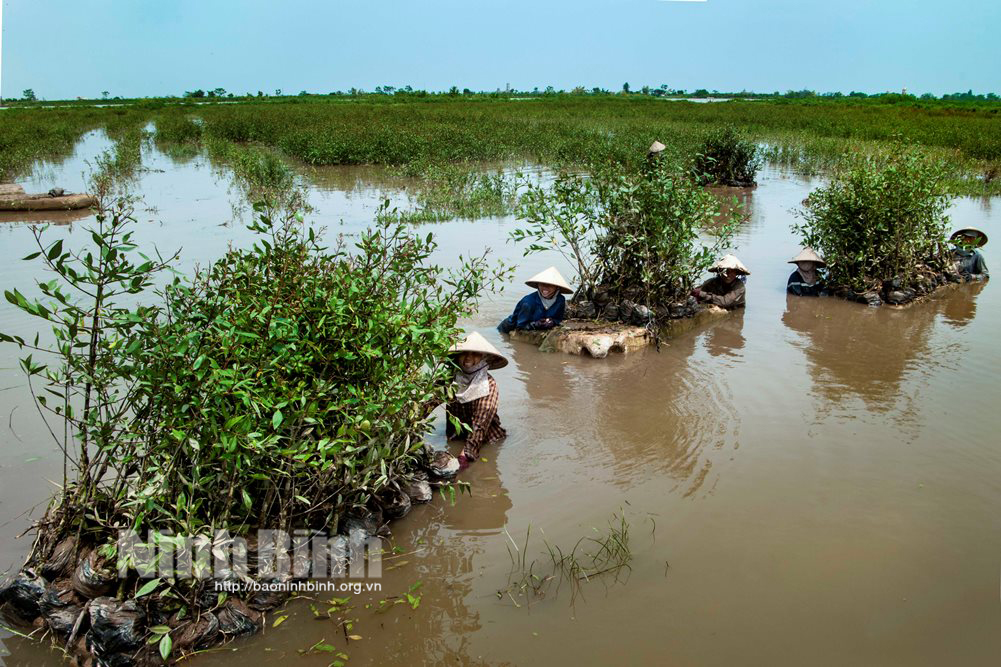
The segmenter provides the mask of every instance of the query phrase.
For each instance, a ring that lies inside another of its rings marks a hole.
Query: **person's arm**
[[[523,313],[525,309],[526,298],[522,298],[516,305],[513,313],[501,321],[497,328],[502,333],[510,333],[511,331],[524,327],[519,325],[519,322],[525,319]]]
[[[475,461],[478,457],[481,447],[486,443],[490,425],[496,414],[499,403],[499,393],[495,381],[489,377],[490,387],[490,393],[486,396],[472,401],[471,431],[468,435],[463,453],[468,461]]]
[[[698,287],[694,288],[691,292],[691,296],[695,297],[698,302],[707,302],[710,293],[706,291],[714,279],[710,278],[704,282]]]
[[[799,296],[803,296],[802,283],[800,280],[798,272],[794,271],[790,276],[787,282],[787,292],[794,295]]]
[[[707,302],[725,309],[736,307],[744,304],[745,288],[744,284],[741,282],[733,289],[724,295],[716,295],[703,291],[703,295]]]
[[[975,255],[974,269],[975,273],[979,274],[986,278],[989,277],[989,272],[987,267],[986,262],[982,254],[978,250]]]
[[[517,315],[515,319],[516,328],[530,330],[532,322],[538,319],[538,312],[541,306],[536,308],[537,299],[532,299],[537,295],[534,293],[528,295],[521,300],[516,309]]]

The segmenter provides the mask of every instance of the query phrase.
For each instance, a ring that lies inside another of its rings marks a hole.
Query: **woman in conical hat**
[[[555,267],[550,267],[526,281],[527,285],[536,288],[535,291],[521,299],[516,306],[513,313],[502,321],[498,326],[499,332],[508,333],[516,329],[525,330],[547,330],[559,325],[564,318],[566,305],[564,294],[572,294],[573,290]]]
[[[715,263],[709,270],[717,274],[714,278],[709,279],[691,293],[699,302],[712,304],[727,309],[731,309],[745,306],[745,293],[744,276],[750,275],[750,271],[733,254],[727,254]]]
[[[954,246],[952,253],[953,257],[954,270],[962,277],[973,280],[982,280],[988,278],[989,274],[984,257],[977,249],[986,244],[988,239],[986,233],[976,228],[968,227],[956,231],[949,237]]]
[[[798,296],[819,296],[825,292],[825,286],[823,277],[819,272],[820,268],[826,267],[826,262],[811,248],[807,247],[802,249],[798,255],[788,262],[796,264],[797,268],[790,276],[787,282],[787,292]]]
[[[501,425],[497,412],[499,401],[499,392],[495,381],[488,371],[503,368],[509,361],[478,332],[473,332],[450,348],[449,356],[457,366],[454,381],[454,398],[446,406],[446,432],[448,437],[465,441],[463,452],[459,457],[460,468],[464,468],[471,462],[477,459],[482,446],[496,442],[506,437],[506,431]],[[458,429],[454,423],[455,419],[462,425]]]

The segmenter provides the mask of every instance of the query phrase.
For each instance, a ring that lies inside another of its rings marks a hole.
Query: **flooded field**
[[[350,655],[349,665],[412,664],[631,664],[994,665],[1001,654],[1001,451],[998,447],[1001,299],[996,285],[964,285],[904,310],[874,309],[832,299],[787,298],[784,289],[798,245],[790,229],[794,210],[817,182],[766,170],[757,189],[740,194],[751,215],[738,233],[736,253],[750,270],[746,312],[660,348],[603,360],[544,354],[531,345],[510,343],[493,329],[528,289],[517,280],[486,301],[466,328],[477,329],[511,359],[511,366],[494,373],[501,392],[500,415],[509,437],[463,474],[473,490],[452,505],[437,498],[391,526],[402,554],[385,562],[382,593],[353,595],[354,640],[331,620],[315,620],[308,599],[293,601],[281,626],[197,658],[200,665],[329,665],[332,657],[309,647],[326,642]],[[251,239],[233,212],[239,198],[226,174],[199,157],[179,162],[148,148],[136,190],[144,196],[137,239],[167,252],[182,248],[181,270],[213,260],[228,246]],[[0,348],[0,569],[17,569],[28,550],[27,538],[15,539],[41,513],[61,474],[61,457],[29,399],[13,345]],[[507,595],[513,552],[527,544],[527,559],[549,560],[543,541],[565,548],[605,528],[615,513],[629,520],[633,569],[620,581],[586,581],[573,604],[568,588],[534,600]],[[356,233],[368,224],[387,193],[402,207],[408,204],[382,170],[329,168],[302,174],[311,187],[312,218],[333,232]],[[518,222],[504,218],[423,225],[438,235],[440,263],[490,247],[496,257],[517,264],[521,280],[555,262],[568,277],[573,272],[555,256],[523,255],[506,237]],[[5,214],[0,223],[0,287],[32,291],[34,265],[18,260],[35,249],[23,217]],[[101,134],[90,134],[67,163],[38,168],[24,189],[41,193],[54,186],[82,191],[86,164],[107,145]],[[976,226],[1001,239],[1001,199],[959,199],[952,211],[954,226]],[[0,661],[12,665],[56,665],[60,652],[0,631]],[[27,336],[34,324],[4,300],[0,305],[0,330]],[[419,581],[420,603],[376,611],[379,600],[404,594]],[[53,233],[79,239],[86,215],[59,218]],[[998,252],[986,246],[987,265],[999,273]],[[444,447],[444,421],[440,418],[431,443]]]

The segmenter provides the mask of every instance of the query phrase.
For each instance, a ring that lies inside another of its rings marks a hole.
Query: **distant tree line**
[[[356,87],[329,92],[324,96],[353,96],[376,95],[402,97],[425,97],[443,95],[452,97],[467,96],[484,96],[493,98],[567,95],[584,96],[605,96],[609,95],[690,98],[700,99],[713,98],[784,99],[788,100],[871,99],[891,103],[917,101],[983,102],[999,102],[1001,98],[996,92],[976,93],[971,90],[937,96],[931,93],[916,95],[906,91],[870,93],[855,91],[848,92],[820,92],[808,89],[766,93],[747,91],[723,91],[701,88],[690,91],[663,84],[656,86],[646,85],[636,88],[626,81],[618,91],[597,87],[576,86],[569,90],[557,89],[552,86],[520,90],[508,86],[491,91],[480,91],[454,86],[442,91],[416,89],[409,85],[378,85],[371,92]],[[199,89],[183,92],[183,98],[197,99],[285,97],[283,90],[279,88],[270,93],[259,90],[255,93],[249,91],[242,95],[232,93],[221,87],[210,89]],[[12,102],[32,103],[38,101],[35,91],[29,88],[23,91],[21,99]],[[123,100],[118,96],[111,98],[108,90],[100,93],[100,100]],[[324,95],[301,90],[296,96]],[[158,99],[175,97],[170,95]],[[80,101],[88,101],[84,98],[76,99]]]

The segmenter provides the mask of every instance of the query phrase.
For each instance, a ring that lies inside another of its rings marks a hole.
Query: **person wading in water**
[[[953,233],[950,238],[950,242],[954,244],[952,254],[955,271],[961,276],[977,280],[990,278],[984,257],[977,249],[986,244],[988,239],[984,232],[975,228],[963,228]]]
[[[726,309],[731,309],[745,306],[745,287],[743,277],[751,274],[748,269],[733,255],[727,254],[715,263],[709,270],[718,274],[690,293],[701,303],[708,303]]]
[[[501,425],[497,412],[499,401],[499,392],[495,381],[488,371],[502,368],[508,364],[507,359],[479,333],[473,332],[450,349],[449,356],[456,366],[454,378],[454,399],[446,405],[446,433],[449,439],[465,440],[463,452],[458,458],[461,470],[479,457],[480,450],[484,445],[498,442],[506,436],[506,431]],[[461,424],[456,428],[455,420]]]
[[[796,264],[797,268],[790,276],[787,282],[787,292],[799,296],[819,296],[825,293],[826,285],[818,269],[826,267],[826,263],[812,248],[805,248],[788,263]]]
[[[525,282],[537,290],[523,298],[516,305],[514,312],[500,323],[497,328],[502,333],[509,333],[514,330],[545,330],[558,326],[564,320],[566,304],[563,294],[572,294],[573,290],[555,267],[550,267]]]

